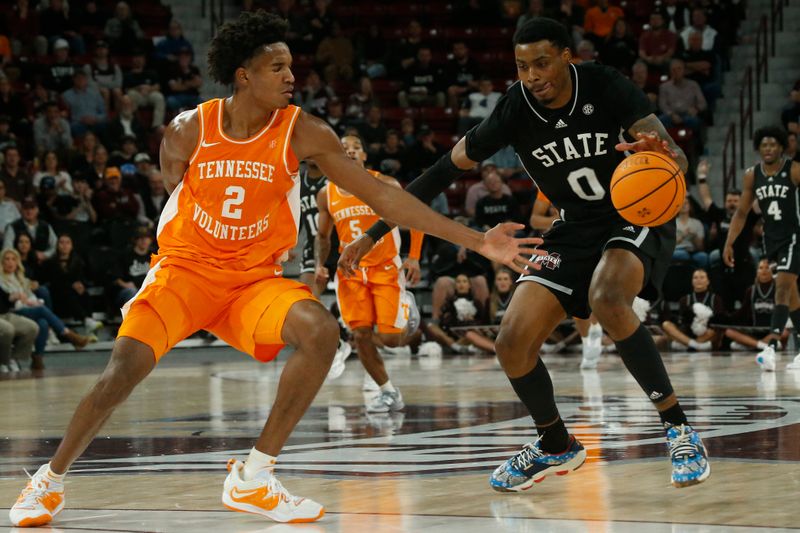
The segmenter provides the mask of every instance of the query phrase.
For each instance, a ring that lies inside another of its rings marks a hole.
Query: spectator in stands
[[[113,297],[115,306],[121,308],[123,304],[132,298],[141,287],[146,275],[150,268],[150,262],[153,251],[152,246],[153,241],[151,233],[146,228],[138,227],[134,235],[132,244],[119,258],[116,270],[116,276],[112,284],[116,292]]]
[[[168,77],[166,103],[168,109],[175,111],[194,108],[200,103],[200,95],[199,91],[203,82],[198,68],[192,64],[192,54],[191,49],[185,48],[179,51],[177,64],[173,67]]]
[[[416,178],[422,171],[435,163],[445,152],[444,148],[435,140],[434,131],[428,126],[424,124],[419,128],[417,135],[417,142],[408,151],[408,170],[410,174],[406,176],[411,179]]]
[[[81,224],[87,226],[93,225],[97,220],[97,214],[92,204],[93,190],[84,175],[78,175],[73,178],[73,193],[67,196],[62,194],[55,202],[56,217],[61,220],[65,220]]]
[[[74,153],[69,165],[69,169],[73,175],[83,173],[89,170],[93,162],[95,150],[99,142],[97,136],[90,131],[84,135],[82,140]]]
[[[97,88],[89,84],[88,77],[84,71],[78,69],[73,76],[73,87],[62,94],[62,98],[69,108],[70,116],[70,125],[73,136],[83,135],[88,129],[98,133],[102,133],[107,125],[108,117],[104,99]]]
[[[322,39],[316,51],[315,59],[318,66],[323,73],[324,79],[329,83],[339,80],[346,81],[352,80],[354,71],[353,67],[355,63],[355,50],[352,41],[342,33],[342,29],[338,21],[333,21],[330,28],[330,34]]]
[[[534,18],[547,16],[543,0],[529,0],[527,11],[517,18],[516,28],[519,29],[526,23]]]
[[[26,198],[22,203],[21,218],[6,227],[4,234],[3,248],[13,248],[17,235],[25,233],[30,237],[35,255],[39,263],[53,256],[55,252],[57,237],[52,227],[45,221],[39,219],[39,208],[37,202],[31,198]]]
[[[142,142],[145,138],[145,128],[141,123],[135,112],[135,107],[132,100],[128,95],[123,95],[120,101],[119,112],[117,115],[110,123],[107,129],[107,136],[109,144],[113,149],[121,148],[124,139],[131,137],[138,143]]]
[[[668,70],[670,62],[676,52],[677,42],[677,35],[666,26],[663,12],[657,11],[650,15],[649,23],[649,27],[643,31],[639,38],[639,56],[648,66],[653,68],[655,72],[666,73]]]
[[[26,197],[33,194],[33,188],[31,176],[26,169],[27,165],[22,162],[19,149],[14,145],[9,145],[3,150],[4,159],[0,173],[0,180],[6,185],[6,197],[19,203]]]
[[[328,99],[336,97],[334,90],[326,83],[321,78],[316,70],[310,70],[307,75],[302,89],[294,94],[294,100],[304,111],[320,117],[324,117],[327,101]]]
[[[99,323],[91,318],[91,306],[87,287],[88,279],[86,274],[84,261],[75,250],[72,238],[68,234],[63,234],[58,237],[56,254],[42,265],[42,281],[46,283],[52,295],[55,314],[61,317],[66,317],[84,323],[89,331],[95,330]]]
[[[605,38],[612,32],[614,24],[618,18],[624,18],[624,12],[618,6],[610,6],[608,0],[598,0],[597,5],[588,9],[586,12],[584,23],[584,38],[593,42],[597,48],[600,46]]]
[[[705,241],[705,230],[701,221],[691,216],[691,203],[687,197],[684,201],[676,221],[676,240],[675,249],[672,257],[673,261],[687,262],[692,261],[696,267],[704,269],[708,268],[708,253],[704,251]]]
[[[690,31],[688,38],[688,47],[677,55],[685,64],[686,78],[693,80],[698,83],[708,104],[710,116],[713,116],[714,104],[721,94],[721,77],[717,54],[711,51],[702,49],[702,34],[697,31]]]
[[[4,116],[8,118],[11,132],[17,135],[24,136],[28,125],[26,109],[22,98],[18,92],[14,91],[8,78],[0,75],[0,116]]]
[[[11,122],[9,117],[5,115],[0,115],[0,151],[4,151],[6,147],[12,146],[16,147],[18,144],[18,139],[15,133],[11,131]]]
[[[631,72],[631,67],[637,57],[638,47],[636,39],[632,35],[627,22],[624,18],[620,18],[615,21],[612,33],[607,36],[602,46],[600,56],[602,63],[616,68],[627,75]]]
[[[690,19],[690,6],[688,2],[673,0],[664,0],[660,8],[666,27],[671,31],[675,33],[680,33],[683,29],[689,25]]]
[[[741,308],[736,313],[733,321],[744,328],[727,328],[724,333],[726,337],[732,340],[731,345],[731,350],[747,350],[756,349],[761,350],[767,347],[772,338],[771,331],[771,320],[775,304],[775,285],[774,276],[768,259],[764,258],[759,260],[755,283],[746,289]],[[785,330],[780,341],[785,343],[788,336]]]
[[[359,35],[357,42],[356,55],[361,71],[366,74],[369,78],[379,78],[385,76],[387,72],[387,66],[389,62],[390,50],[388,46],[387,41],[381,33],[381,26],[373,21],[367,28],[366,34]]]
[[[73,345],[77,349],[82,349],[92,340],[88,337],[77,334],[65,326],[62,320],[56,315],[38,298],[31,292],[30,281],[26,276],[17,251],[12,249],[5,249],[2,253],[2,273],[0,273],[0,288],[10,295],[10,301],[14,303],[14,313],[35,320],[40,327],[35,341],[32,368],[44,368],[42,357],[44,352],[49,334],[49,329],[52,328],[58,337],[62,338]]]
[[[271,11],[278,15],[288,23],[288,29],[286,33],[286,42],[291,50],[296,53],[306,53],[312,51],[309,47],[312,39],[308,22],[295,6],[295,0],[278,0],[277,4]]]
[[[104,184],[93,197],[93,204],[100,222],[103,223],[114,220],[124,220],[132,222],[136,219],[139,211],[139,204],[133,191],[122,186],[122,175],[118,167],[108,167],[106,170]]]
[[[52,309],[52,300],[49,290],[46,286],[39,284],[39,280],[41,268],[41,262],[32,246],[32,241],[30,236],[26,233],[22,233],[17,235],[14,241],[14,249],[20,254],[21,263],[25,269],[25,275],[30,281],[30,288],[37,297],[42,300],[47,307]]]
[[[365,122],[359,126],[358,130],[363,141],[366,145],[368,154],[374,154],[378,151],[386,136],[387,128],[383,120],[381,107],[373,106],[368,109]]]
[[[482,162],[480,166],[481,180],[468,188],[465,199],[464,212],[469,218],[474,218],[477,203],[480,199],[489,194],[489,190],[485,182],[486,178],[490,173],[499,171],[496,164],[492,159],[487,159]],[[503,194],[511,195],[512,193],[509,187],[504,182],[502,189]]]
[[[583,40],[585,15],[585,9],[580,3],[573,0],[560,0],[559,4],[555,9],[552,17],[562,23],[569,31],[574,43],[577,43]]]
[[[322,40],[326,37],[331,34],[332,28],[335,18],[330,9],[330,0],[314,0],[308,16],[309,26],[311,37],[312,50],[316,50]]]
[[[74,15],[71,14],[75,27],[79,28],[81,33],[95,42],[101,40],[108,17],[102,10],[98,8],[98,2],[95,0],[86,0],[79,2],[70,7],[74,10]]]
[[[337,136],[342,137],[349,124],[345,117],[344,112],[343,104],[340,99],[335,97],[328,100],[326,107],[325,120],[332,129],[336,132]]]
[[[501,267],[495,274],[494,286],[492,290],[489,302],[489,315],[488,313],[489,322],[496,325],[500,323],[510,303],[515,287],[513,273],[505,267]]]
[[[345,114],[349,123],[362,123],[369,107],[380,104],[374,92],[371,80],[369,76],[360,76],[358,83],[358,89],[349,95]]]
[[[475,209],[474,223],[479,227],[487,230],[502,222],[515,222],[519,220],[519,207],[512,194],[504,194],[502,188],[504,184],[502,179],[496,169],[488,172],[482,180],[489,194],[478,200]]]
[[[461,107],[460,102],[469,94],[480,89],[479,82],[482,78],[482,70],[477,60],[470,56],[470,51],[465,41],[456,39],[452,47],[452,57],[445,66],[443,74],[444,84],[447,88],[448,104],[453,110]]]
[[[96,85],[104,100],[107,109],[119,109],[119,102],[123,95],[122,91],[123,77],[122,72],[119,66],[109,59],[109,49],[107,41],[98,41],[95,45],[95,52],[91,63],[84,66],[84,69],[91,82]]]
[[[699,32],[702,37],[701,49],[708,51],[717,50],[717,45],[716,41],[717,35],[717,31],[707,24],[707,14],[704,7],[693,7],[691,13],[691,26],[687,26],[679,33],[682,40],[683,47],[689,49],[689,37],[692,32]]]
[[[34,139],[38,155],[50,151],[54,151],[59,153],[66,154],[72,149],[73,144],[73,140],[70,126],[68,121],[62,117],[57,102],[49,102],[46,106],[44,114],[35,119],[33,127]]]
[[[495,166],[497,171],[505,183],[512,179],[523,179],[527,181],[530,179],[522,165],[513,147],[509,145],[501,149],[489,158]]]
[[[793,132],[787,132],[787,146],[783,153],[785,157],[794,161],[800,162],[800,152],[798,152],[798,148],[797,133]]]
[[[39,189],[36,198],[37,203],[39,206],[40,217],[44,220],[51,223],[56,220],[56,204],[59,196],[55,187],[55,178],[52,176],[45,176],[40,180]]]
[[[60,94],[46,88],[42,80],[36,79],[33,84],[33,88],[28,97],[27,107],[32,108],[34,117],[44,112],[46,104],[51,101],[60,101],[61,98]],[[62,109],[64,108],[59,104]]]
[[[470,326],[480,326],[489,324],[486,306],[484,302],[475,297],[472,290],[470,278],[465,274],[459,274],[455,279],[455,285],[453,295],[447,298],[441,309],[441,318],[438,324],[429,322],[426,332],[428,336],[458,354],[475,352],[469,349],[474,346],[480,351],[494,353],[494,342],[477,330],[454,330],[450,328],[460,328]]]
[[[145,215],[152,222],[153,226],[157,226],[161,215],[168,199],[169,195],[166,191],[161,173],[158,169],[152,168],[148,174],[148,187],[142,191],[141,196],[144,207]],[[138,154],[142,156],[147,154]]]
[[[39,24],[39,15],[36,9],[36,2],[32,6],[29,0],[16,0],[14,6],[6,12],[5,27],[11,42],[13,55],[22,57],[43,56],[47,54],[48,43],[46,38],[40,33]]]
[[[25,366],[21,363],[30,359],[33,351],[34,341],[38,332],[38,327],[37,323],[27,318],[11,312],[10,294],[0,289],[0,375],[10,372],[17,372]]]
[[[57,152],[51,150],[45,152],[42,157],[42,165],[39,171],[34,174],[32,181],[34,190],[38,192],[43,178],[48,177],[53,177],[53,188],[58,195],[68,195],[72,193],[72,179],[69,173],[61,168]]]
[[[373,158],[375,162],[374,168],[385,174],[395,177],[399,177],[403,172],[406,164],[407,151],[401,143],[399,131],[391,129],[386,132],[386,137],[385,141]]]
[[[128,55],[139,46],[141,41],[145,39],[145,35],[136,19],[132,16],[130,7],[126,2],[122,1],[116,4],[115,12],[114,16],[108,19],[106,23],[104,32],[107,39],[110,44],[112,52],[116,55]]]
[[[167,35],[156,44],[154,52],[156,59],[160,61],[163,68],[167,70],[178,63],[178,56],[182,50],[188,50],[192,59],[194,56],[194,51],[191,43],[184,37],[182,26],[180,22],[174,18],[169,21]]]
[[[417,60],[419,47],[423,46],[422,34],[423,35],[422,27],[419,21],[411,19],[408,24],[406,34],[395,47],[391,55],[392,59],[389,68],[390,72],[400,69],[404,71],[412,66]]]
[[[788,132],[797,134],[800,130],[800,78],[794,84],[789,96],[789,103],[782,112],[781,116],[783,126]]]
[[[49,0],[49,5],[44,9],[40,11],[39,18],[39,25],[41,33],[47,37],[51,43],[60,38],[68,41],[70,46],[74,51],[76,55],[83,55],[85,52],[85,44],[82,36],[78,32],[73,20],[70,19],[64,0]]]
[[[443,81],[441,69],[432,62],[433,57],[431,49],[427,44],[418,48],[416,61],[406,69],[403,84],[403,89],[398,92],[398,106],[405,108],[413,106],[428,106],[445,107],[445,95],[442,85]]]
[[[91,163],[84,175],[91,186],[96,190],[103,186],[107,168],[109,167],[109,157],[108,150],[102,145],[100,144],[95,147],[93,158]]]
[[[138,152],[138,149],[136,137],[129,135],[124,135],[121,142],[119,150],[115,150],[110,156],[108,165],[119,168],[123,175],[123,179],[127,175],[132,175],[136,172],[134,158]]]
[[[631,79],[637,87],[639,87],[645,94],[651,102],[650,112],[658,114],[658,85],[651,83],[649,76],[648,67],[646,63],[642,60],[637,60],[632,67]]]
[[[164,129],[165,109],[165,100],[160,88],[157,74],[147,66],[145,53],[141,50],[135,50],[132,56],[130,69],[123,75],[123,90],[131,99],[135,107],[152,106],[153,110],[151,129],[160,130]]]
[[[0,181],[0,235],[3,235],[6,227],[10,224],[20,219],[21,218],[21,214],[17,205],[14,201],[6,197],[6,188],[4,182]]]
[[[694,271],[692,277],[692,284],[693,292],[682,297],[679,302],[678,323],[667,318],[662,325],[662,329],[673,341],[673,350],[681,350],[685,348],[689,351],[709,351],[713,348],[718,347],[721,339],[718,331],[708,325],[725,319],[726,312],[722,299],[711,291],[709,278],[706,271],[700,268]]]
[[[700,114],[706,110],[707,104],[700,87],[695,81],[685,78],[685,66],[683,61],[679,59],[673,59],[670,63],[670,79],[659,86],[659,108],[661,112],[659,118],[666,128],[682,125],[691,129],[696,133],[700,132],[701,122]]]
[[[53,44],[53,59],[45,68],[45,73],[43,81],[45,88],[54,91],[61,94],[72,86],[75,72],[80,68],[72,62],[69,56],[70,48],[67,40],[59,38]]]
[[[407,150],[416,144],[416,126],[413,118],[409,117],[405,117],[401,120],[400,125],[401,141]]]
[[[576,55],[574,58],[574,63],[592,63],[596,61],[597,57],[595,44],[590,39],[583,39],[577,44],[576,51]]]
[[[478,91],[470,93],[464,100],[464,104],[459,112],[460,116],[458,122],[458,135],[462,136],[469,130],[491,114],[502,94],[494,90],[491,79],[487,77],[482,77],[478,83]]]

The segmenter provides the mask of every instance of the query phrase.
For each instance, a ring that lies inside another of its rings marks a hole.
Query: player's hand
[[[410,286],[414,286],[420,281],[421,277],[421,271],[420,267],[419,260],[411,258],[407,258],[403,264],[401,268],[405,269],[406,279]]]
[[[636,134],[636,141],[632,142],[623,142],[619,143],[614,147],[619,151],[631,151],[635,152],[646,151],[654,151],[668,155],[673,158],[677,158],[678,154],[670,148],[669,142],[660,138],[657,132],[653,131],[648,133],[640,132]]]
[[[323,283],[327,283],[330,276],[328,270],[325,266],[318,266],[315,270],[315,282],[319,284]]]
[[[542,244],[543,240],[537,237],[514,238],[515,232],[524,228],[524,225],[516,223],[502,223],[483,234],[483,240],[476,251],[491,260],[505,265],[516,272],[522,273],[527,269],[539,270],[541,265],[530,260],[531,255],[545,256],[548,252],[532,247]]]
[[[726,266],[733,268],[735,265],[734,257],[734,253],[732,244],[726,243],[724,247],[722,256],[724,262]]]
[[[372,248],[375,244],[372,238],[365,233],[358,237],[352,242],[345,246],[340,255],[337,265],[338,269],[341,270],[346,277],[350,277],[354,275],[360,261]]]
[[[696,171],[697,176],[707,177],[709,173],[711,166],[710,162],[706,158],[699,161]]]

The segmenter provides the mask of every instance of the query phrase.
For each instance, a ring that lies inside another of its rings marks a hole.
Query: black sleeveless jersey
[[[754,192],[759,204],[764,220],[764,238],[768,250],[782,245],[792,241],[794,235],[800,232],[800,201],[798,197],[798,189],[791,179],[791,160],[785,159],[782,166],[775,174],[767,175],[764,170],[763,164],[759,164],[754,167]]]
[[[775,283],[773,282],[765,287],[758,283],[750,287],[750,306],[752,322],[752,326],[767,327],[771,327],[771,320],[775,304]]]
[[[540,105],[520,81],[510,86],[489,117],[466,135],[466,154],[472,161],[482,161],[508,145],[513,146],[523,166],[536,185],[560,211],[564,221],[584,221],[619,217],[612,204],[609,191],[612,173],[625,156],[614,147],[633,123],[650,114],[650,102],[642,91],[615,69],[597,64],[569,65],[573,86],[572,96],[567,105],[559,109],[549,109]]]
[[[300,174],[301,183],[300,196],[300,207],[301,213],[300,222],[301,230],[305,232],[307,241],[313,242],[318,232],[318,218],[317,194],[327,183],[327,179],[325,176],[315,179],[308,177],[308,169],[304,167]]]

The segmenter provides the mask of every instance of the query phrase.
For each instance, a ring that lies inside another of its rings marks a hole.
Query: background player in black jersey
[[[747,216],[755,200],[757,200],[764,220],[764,243],[767,258],[777,263],[775,305],[770,326],[772,335],[768,346],[756,355],[756,361],[764,371],[774,371],[776,366],[776,346],[790,316],[796,330],[800,324],[800,296],[797,285],[800,263],[800,202],[798,198],[798,185],[800,181],[800,164],[783,156],[787,143],[787,134],[781,127],[769,126],[758,129],[754,134],[753,145],[760,155],[761,161],[746,171],[743,178],[742,196],[730,227],[723,254],[724,261],[729,267],[734,265],[733,245],[742,230]],[[789,368],[800,368],[800,354],[789,364]]]
[[[656,228],[637,227],[622,219],[611,204],[609,190],[611,175],[628,150],[653,150],[673,158],[685,172],[688,161],[651,110],[650,102],[640,89],[614,69],[596,64],[573,65],[566,28],[552,19],[538,17],[524,24],[514,36],[516,65],[519,79],[499,101],[491,115],[462,138],[453,149],[408,186],[408,191],[427,202],[466,171],[504,147],[511,144],[540,191],[561,210],[561,216],[548,231],[540,248],[549,253],[534,260],[543,268],[522,275],[521,282],[503,319],[496,343],[497,356],[514,389],[533,419],[540,437],[497,468],[490,478],[491,486],[497,491],[521,491],[552,473],[564,474],[581,466],[587,455],[582,445],[568,433],[556,407],[551,378],[538,353],[543,342],[566,315],[588,318],[591,309],[615,343],[623,362],[657,408],[667,434],[672,466],[672,484],[681,487],[703,482],[711,473],[704,445],[689,424],[676,397],[653,338],[630,307],[636,295],[655,301],[675,244],[675,222]],[[344,250],[339,265],[347,271],[389,227],[379,223],[349,250]],[[622,130],[634,141],[615,144]]]
[[[301,186],[300,195],[300,229],[305,235],[305,240],[302,252],[300,276],[299,280],[309,286],[317,298],[325,289],[325,282],[317,282],[315,274],[314,245],[315,239],[318,232],[319,213],[316,198],[318,193],[327,183],[327,179],[313,161],[305,161],[300,173]]]

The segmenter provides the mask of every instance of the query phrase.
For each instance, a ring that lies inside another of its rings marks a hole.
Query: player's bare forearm
[[[634,123],[627,132],[635,139],[640,139],[639,134],[645,135],[652,134],[657,135],[662,144],[661,146],[647,146],[645,149],[657,150],[668,153],[677,163],[682,172],[686,173],[688,170],[688,160],[684,152],[675,142],[671,137],[661,122],[654,114],[650,114]]]
[[[330,236],[323,236],[319,232],[315,239],[314,250],[315,266],[317,267],[324,266],[330,254],[331,246]]]

